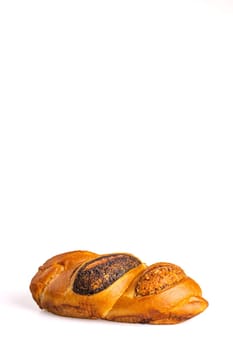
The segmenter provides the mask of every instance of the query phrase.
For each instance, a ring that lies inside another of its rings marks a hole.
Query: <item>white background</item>
[[[233,43],[233,1],[215,0],[125,1],[20,1],[2,0],[0,4],[0,195],[1,322],[1,349],[75,349],[80,347],[102,349],[145,349],[149,348],[178,349],[232,348],[232,245],[230,241],[233,228]],[[133,325],[63,318],[40,311],[31,298],[28,286],[39,265],[55,254],[76,249],[81,249],[104,253],[123,251],[133,253],[148,264],[160,261],[169,261],[180,265],[188,274],[199,282],[210,305],[204,313],[185,323],[174,326]]]

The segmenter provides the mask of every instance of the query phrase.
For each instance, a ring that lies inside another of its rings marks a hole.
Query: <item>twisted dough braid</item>
[[[204,311],[208,304],[202,296],[201,288],[193,279],[189,278],[181,268],[171,263],[157,263],[148,267],[132,254],[119,253],[99,255],[88,251],[74,251],[55,256],[44,263],[33,278],[30,285],[31,294],[39,307],[59,315],[82,318],[99,319],[104,319],[113,321],[158,324],[175,324],[186,320]]]

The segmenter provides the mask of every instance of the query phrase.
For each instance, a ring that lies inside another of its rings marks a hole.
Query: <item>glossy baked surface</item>
[[[114,321],[159,324],[172,324],[181,322],[199,314],[208,306],[208,302],[203,298],[201,289],[197,283],[189,277],[185,273],[179,266],[169,263],[159,262],[148,267],[132,254],[119,253],[99,255],[88,251],[74,251],[55,256],[43,264],[31,281],[30,288],[33,298],[40,307],[58,315],[82,318],[103,319]]]

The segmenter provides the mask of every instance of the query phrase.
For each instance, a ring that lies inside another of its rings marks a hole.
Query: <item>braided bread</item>
[[[156,263],[148,267],[132,254],[120,253],[99,255],[88,251],[74,251],[55,256],[44,263],[32,279],[30,286],[31,293],[39,307],[59,315],[81,318],[98,319],[125,322],[160,324],[175,324],[186,320],[204,311],[209,304],[203,297],[200,287],[193,279],[189,278],[181,268],[171,263]]]

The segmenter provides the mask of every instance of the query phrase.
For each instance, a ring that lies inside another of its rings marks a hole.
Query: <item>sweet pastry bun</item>
[[[31,293],[39,307],[57,315],[81,318],[96,319],[103,319],[112,321],[157,324],[175,324],[191,318],[199,314],[207,308],[208,302],[203,298],[201,289],[195,281],[186,275],[184,271],[176,265],[163,262],[154,264],[149,267],[133,255],[125,253],[118,253],[101,255],[87,251],[74,251],[55,256],[44,263],[32,279],[30,286]]]

